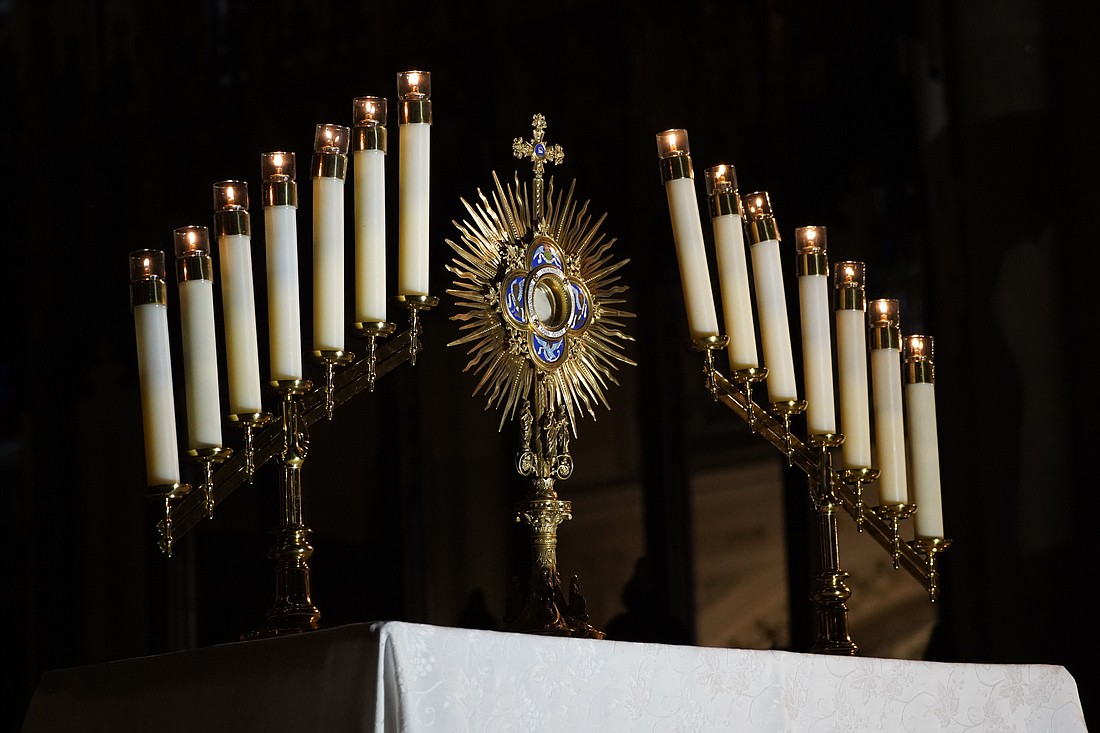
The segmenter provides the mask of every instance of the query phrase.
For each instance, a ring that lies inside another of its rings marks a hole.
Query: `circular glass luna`
[[[567,328],[573,309],[573,292],[566,284],[561,270],[552,266],[543,266],[534,271],[529,281],[527,300],[531,309],[530,317],[534,328],[548,338],[554,338],[563,334]]]

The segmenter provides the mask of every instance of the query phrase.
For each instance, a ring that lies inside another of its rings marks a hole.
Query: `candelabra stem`
[[[259,412],[244,414],[229,414],[228,420],[242,429],[244,436],[244,449],[245,464],[244,469],[246,477],[249,483],[253,483],[256,466],[255,461],[255,436],[258,429],[271,421],[273,417],[270,413]]]
[[[755,384],[764,380],[767,375],[767,368],[752,367],[736,370],[733,375],[735,382],[741,385],[745,400],[746,421],[751,432],[755,433],[757,426],[756,406],[753,400],[752,393]]]
[[[840,569],[837,523],[838,498],[833,485],[834,474],[829,449],[843,442],[843,435],[811,436],[811,440],[820,448],[817,476],[809,476],[811,499],[817,516],[818,548],[820,560],[818,574],[810,597],[815,606],[815,642],[811,651],[815,653],[842,655],[857,655],[858,647],[850,637],[846,602],[852,594],[845,581],[849,574]]]
[[[368,391],[373,393],[378,376],[377,365],[378,339],[392,333],[395,329],[395,323],[383,321],[366,321],[354,323],[354,327],[359,336],[365,339],[367,345],[366,364],[367,371],[366,376]]]
[[[800,414],[805,411],[807,404],[805,400],[788,400],[771,403],[772,411],[780,416],[783,425],[784,437],[784,448],[788,467],[794,467],[794,450],[791,429],[791,417],[796,414]]]
[[[267,614],[269,624],[267,628],[247,634],[245,638],[255,638],[308,631],[319,628],[320,612],[312,602],[311,595],[309,562],[314,550],[308,541],[310,532],[303,522],[301,472],[309,447],[308,425],[301,413],[300,397],[311,389],[312,385],[306,380],[277,381],[273,386],[282,394],[283,449],[280,458],[282,465],[280,477],[280,515],[281,525],[275,532],[275,541],[268,555],[276,563],[276,601]]]

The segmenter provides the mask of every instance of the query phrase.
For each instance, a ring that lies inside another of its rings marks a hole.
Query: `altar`
[[[1001,729],[1019,731],[1087,731],[1076,682],[1063,666],[956,664],[773,651],[662,645],[451,628],[401,622],[353,624],[298,634],[214,646],[195,650],[51,671],[42,677],[27,713],[22,733],[53,731],[267,731],[315,730],[336,733],[347,731],[673,731],[949,731]]]

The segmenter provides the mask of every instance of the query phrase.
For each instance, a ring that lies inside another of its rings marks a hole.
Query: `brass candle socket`
[[[707,388],[716,402],[718,398],[718,388],[715,376],[715,362],[714,353],[729,346],[729,336],[715,334],[710,336],[694,339],[691,344],[691,350],[704,353],[704,372],[706,379]]]
[[[392,334],[395,329],[395,323],[383,321],[364,321],[354,323],[353,326],[358,336],[364,339],[367,344],[367,371],[368,391],[373,392],[377,378],[377,345],[378,339]]]
[[[188,495],[191,489],[190,484],[176,483],[155,485],[149,486],[147,494],[150,499],[164,502],[164,517],[156,524],[159,534],[158,547],[166,556],[171,557],[175,539],[173,531],[172,512],[172,506],[174,502]]]
[[[903,503],[887,504],[872,508],[876,515],[889,525],[892,533],[893,565],[895,569],[900,568],[900,562],[902,541],[900,537],[900,522],[910,517],[917,509],[916,504]]]
[[[752,432],[756,433],[757,421],[756,408],[752,394],[755,385],[762,382],[766,379],[768,372],[767,368],[761,367],[750,367],[734,370],[733,375],[734,382],[739,384],[746,399],[748,418],[748,426]]]
[[[421,329],[419,319],[419,313],[423,310],[428,310],[438,305],[439,301],[437,297],[425,295],[399,295],[394,298],[399,303],[404,304],[409,310],[410,327],[409,332],[409,343],[410,363],[415,366],[417,355],[420,349],[420,335]]]
[[[771,411],[781,418],[784,430],[785,450],[788,467],[793,466],[793,444],[790,423],[792,416],[803,413],[807,405],[806,400],[796,400],[775,401],[770,404]]]
[[[340,350],[314,350],[311,355],[322,365],[325,373],[324,396],[326,419],[332,421],[335,407],[335,371],[337,367],[342,367],[353,362],[355,357],[352,352]]]
[[[924,556],[927,567],[928,579],[927,586],[930,602],[934,603],[937,599],[938,593],[938,571],[936,565],[937,558],[940,553],[947,550],[952,545],[952,540],[944,538],[919,538],[909,542],[910,546],[919,553]]]
[[[232,449],[219,446],[213,446],[204,448],[187,450],[187,456],[201,465],[203,480],[201,487],[204,497],[204,509],[206,518],[212,518],[215,504],[214,489],[214,467],[222,463],[234,454]]]
[[[256,466],[255,461],[255,435],[257,430],[272,421],[274,415],[264,412],[257,413],[231,414],[227,417],[228,421],[242,429],[244,434],[245,475],[249,483],[253,483]]]
[[[865,487],[877,479],[879,475],[879,470],[870,467],[847,468],[840,472],[840,477],[843,482],[853,487],[856,511],[855,518],[857,530],[861,534],[864,530],[864,525],[866,521],[865,510],[866,505],[863,501],[863,492]]]

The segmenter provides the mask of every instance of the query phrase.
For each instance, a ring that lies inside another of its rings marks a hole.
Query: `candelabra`
[[[563,162],[563,148],[544,142],[545,118],[536,113],[532,140],[514,139],[513,155],[531,161],[535,172],[530,191],[518,181],[504,188],[494,173],[495,192],[492,201],[482,193],[478,207],[463,201],[471,220],[456,225],[462,242],[447,241],[457,255],[448,269],[455,275],[454,287],[446,291],[457,300],[461,336],[449,345],[470,345],[471,359],[466,368],[482,374],[474,393],[487,392],[489,405],[502,408],[501,429],[505,421],[518,415],[522,426],[522,444],[515,463],[519,474],[532,480],[530,490],[516,508],[515,519],[530,527],[530,571],[527,578],[513,578],[503,624],[508,631],[595,638],[605,634],[591,625],[577,575],[570,579],[568,599],[563,590],[556,559],[558,525],[572,517],[572,503],[559,497],[554,483],[571,477],[574,467],[568,444],[576,432],[576,421],[585,411],[593,416],[596,404],[608,405],[605,393],[619,364],[634,364],[619,351],[624,341],[633,340],[622,331],[622,320],[633,315],[619,308],[626,286],[618,283],[620,269],[627,261],[615,261],[609,250],[613,243],[599,231],[603,217],[593,223],[587,213],[588,203],[578,208],[573,199],[573,186],[564,196],[542,179],[545,164]]]
[[[271,350],[269,390],[280,402],[276,413],[263,410],[259,378],[247,184],[235,180],[214,184],[215,226],[220,251],[229,399],[227,422],[240,430],[243,445],[237,451],[222,445],[212,292],[212,263],[206,227],[185,227],[175,231],[184,348],[190,458],[198,464],[201,476],[197,492],[180,481],[175,432],[166,309],[163,254],[153,249],[131,253],[131,301],[137,331],[149,494],[164,504],[164,516],[157,523],[159,549],[170,557],[176,543],[271,460],[279,463],[279,522],[269,556],[275,563],[275,601],[267,614],[268,626],[244,635],[246,639],[318,629],[321,615],[312,598],[310,578],[311,532],[304,519],[301,472],[310,448],[310,426],[322,419],[333,420],[336,409],[362,391],[373,391],[377,381],[405,362],[414,364],[422,347],[422,314],[439,303],[428,291],[427,187],[428,137],[431,124],[430,74],[412,70],[398,75],[402,139],[400,252],[402,278],[395,301],[407,314],[408,328],[387,340],[398,328],[386,318],[385,294],[384,161],[387,148],[385,98],[363,97],[353,100],[353,127],[317,125],[312,170],[314,206],[314,345],[310,352],[321,379],[304,378],[298,307],[296,220],[297,196],[294,154],[282,151],[262,154],[264,218],[267,238],[268,316]],[[343,200],[349,145],[354,149],[357,278],[354,332],[365,344],[364,356],[345,350],[343,315]]]
[[[660,170],[669,204],[691,335],[691,348],[702,354],[706,389],[718,403],[725,405],[807,477],[809,502],[816,517],[818,571],[809,595],[815,614],[814,652],[853,655],[859,651],[849,632],[846,605],[852,594],[839,561],[837,516],[842,509],[853,518],[859,531],[873,537],[891,556],[894,568],[903,568],[925,587],[933,603],[939,592],[938,556],[952,544],[943,536],[935,426],[931,337],[911,335],[905,360],[903,398],[900,330],[896,300],[876,300],[867,322],[863,263],[839,262],[835,274],[835,313],[842,428],[838,432],[833,407],[832,343],[829,325],[825,226],[796,229],[798,278],[806,399],[797,396],[779,253],[779,230],[766,191],[740,196],[733,167],[724,164],[706,170],[708,200],[713,228],[724,316],[730,334],[719,334],[694,186],[687,131],[676,129],[657,135]],[[749,284],[750,268],[755,290],[765,365],[758,360]],[[870,345],[876,457],[872,457],[867,378],[868,334]],[[916,502],[909,500],[906,483],[906,427],[908,436]],[[903,521],[919,516],[913,541],[902,539]],[[806,439],[796,436],[792,419],[805,414]],[[879,503],[868,504],[863,492],[878,481]],[[728,351],[729,377],[716,365],[719,351]],[[760,404],[754,390],[763,383],[767,386],[768,401]],[[842,449],[842,467],[833,466],[833,451]]]

